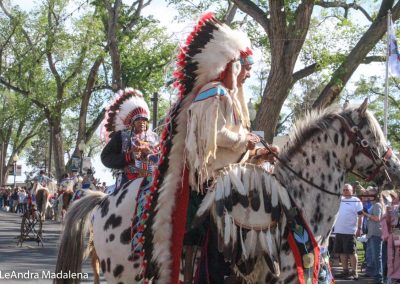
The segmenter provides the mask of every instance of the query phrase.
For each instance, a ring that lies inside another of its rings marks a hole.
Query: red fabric
[[[187,214],[189,199],[188,170],[186,166],[183,175],[183,181],[181,189],[177,191],[175,199],[176,205],[172,217],[172,223],[173,227],[172,234],[172,244],[171,253],[173,260],[171,269],[171,284],[178,283],[179,281],[180,260],[183,246],[183,241],[185,230]]]
[[[298,279],[300,284],[305,284],[304,273],[302,261],[302,257],[298,249],[292,232],[290,231],[289,230],[288,237],[288,242],[293,254],[295,259],[296,267],[298,274]],[[313,279],[312,283],[314,284],[318,284],[319,264],[320,254],[319,247],[313,235],[311,235],[311,231],[307,230],[308,233],[314,248],[314,262]]]
[[[314,249],[314,267],[313,280],[313,284],[318,284],[318,280],[320,265],[320,250],[318,245],[313,235],[310,236]],[[311,233],[311,232],[309,229],[308,231]]]
[[[300,253],[297,247],[296,242],[294,239],[293,234],[291,231],[289,231],[288,236],[288,242],[294,256],[296,265],[297,272],[298,276],[299,284],[305,284],[304,279],[304,273],[302,265],[302,261]]]

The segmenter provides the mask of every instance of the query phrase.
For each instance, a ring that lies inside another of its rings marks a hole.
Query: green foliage
[[[164,79],[164,72],[167,65],[174,59],[175,53],[176,43],[171,41],[164,28],[160,28],[157,22],[152,19],[142,19],[137,30],[130,34],[121,45],[120,49],[123,79],[125,85],[142,90],[146,94],[152,94],[157,91],[165,84]]]
[[[383,127],[384,123],[384,102],[385,92],[384,87],[385,83],[382,77],[373,76],[369,78],[364,77],[356,84],[357,87],[354,95],[361,100],[368,96],[369,100],[369,109],[373,111],[380,125]],[[400,123],[400,81],[395,78],[390,78],[389,82],[388,103],[388,140],[392,148],[398,151],[400,147],[400,134],[398,126]]]
[[[25,150],[24,156],[26,161],[26,164],[30,167],[36,170],[43,169],[48,166],[49,152],[49,140],[48,127],[47,125],[43,125],[38,134],[28,145]]]

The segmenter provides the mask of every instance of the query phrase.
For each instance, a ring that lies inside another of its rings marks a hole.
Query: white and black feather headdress
[[[114,132],[117,131],[128,129],[137,118],[144,118],[148,120],[150,119],[150,112],[147,104],[141,92],[132,88],[126,88],[125,90],[121,90],[116,93],[117,96],[114,100],[106,109],[106,113],[104,121],[104,126],[106,134],[106,138]]]
[[[160,161],[153,177],[151,203],[144,233],[144,249],[139,255],[143,258],[141,272],[137,276],[137,280],[144,278],[144,282],[152,280],[156,283],[177,283],[183,237],[184,233],[189,190],[188,185],[188,172],[185,163],[185,140],[187,132],[187,112],[197,93],[198,89],[208,82],[219,78],[224,72],[228,63],[234,60],[245,60],[253,54],[250,48],[250,41],[244,33],[234,30],[217,20],[212,13],[206,13],[199,21],[181,49],[177,59],[177,69],[174,73],[176,80],[174,85],[179,91],[179,97],[167,116],[166,125],[161,136],[160,148],[161,154]]]

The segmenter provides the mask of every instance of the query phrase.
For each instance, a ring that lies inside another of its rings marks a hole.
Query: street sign
[[[80,168],[80,165],[81,161],[80,157],[76,156],[72,156],[71,159],[71,169],[69,170],[78,172]]]

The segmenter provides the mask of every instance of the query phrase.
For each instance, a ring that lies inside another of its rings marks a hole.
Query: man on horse
[[[127,181],[142,177],[151,177],[154,167],[156,167],[158,160],[158,150],[159,136],[154,132],[149,130],[148,123],[150,116],[150,112],[141,92],[130,88],[119,91],[116,99],[108,108],[105,120],[105,127],[107,138],[111,138],[101,153],[101,160],[106,167],[118,170],[115,194]]]
[[[180,91],[179,98],[169,115],[168,126],[164,129],[161,151],[163,157],[159,164],[159,170],[155,177],[150,217],[145,236],[145,240],[152,239],[145,247],[154,248],[154,252],[144,251],[143,277],[150,279],[156,275],[161,283],[177,283],[184,234],[189,229],[191,216],[185,216],[189,208],[193,208],[194,214],[199,204],[192,206],[195,201],[202,198],[220,169],[230,164],[245,162],[250,156],[259,155],[265,158],[268,153],[266,149],[256,149],[256,144],[260,141],[259,137],[249,131],[250,127],[249,114],[244,94],[243,85],[246,79],[250,77],[253,60],[249,38],[243,33],[232,29],[217,20],[212,13],[203,16],[187,40],[178,57],[176,76],[177,80],[176,85]],[[213,275],[212,283],[224,283],[224,277],[229,276],[229,267],[219,265],[214,261],[221,262],[221,257],[217,252],[208,263],[213,267],[208,275]],[[198,240],[191,240],[199,237],[198,231],[194,233],[186,235],[185,243],[198,244]],[[153,259],[156,254],[157,258],[168,260],[161,262]],[[172,197],[175,203],[169,202]],[[158,242],[159,238],[164,243]]]
[[[35,189],[39,189],[36,187],[39,185],[42,187],[47,188],[49,183],[52,181],[49,177],[45,175],[45,171],[44,170],[40,170],[39,175],[37,175],[34,179],[33,178],[34,182]]]

